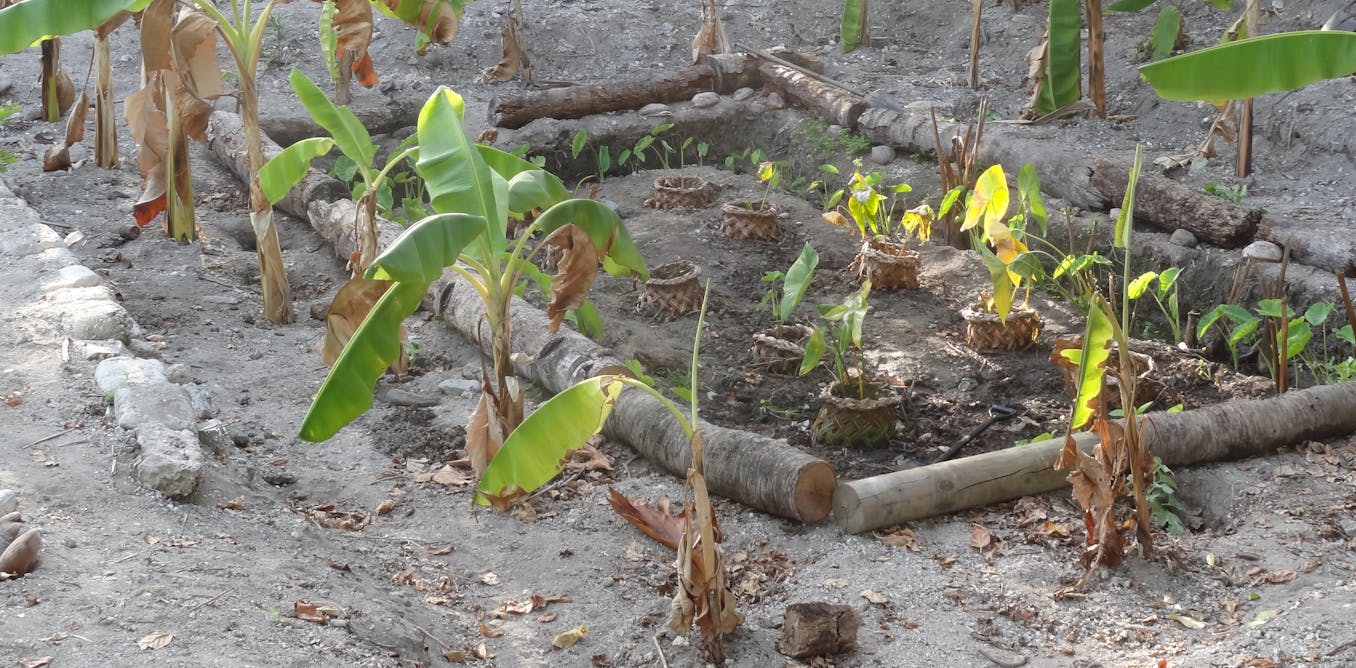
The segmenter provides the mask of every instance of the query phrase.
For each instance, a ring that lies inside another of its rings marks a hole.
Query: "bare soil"
[[[23,515],[43,529],[47,544],[37,571],[0,586],[0,661],[55,657],[52,665],[445,665],[448,656],[482,666],[701,666],[689,643],[663,631],[674,581],[673,555],[624,523],[605,505],[608,484],[631,496],[681,498],[681,483],[623,447],[604,443],[612,468],[574,469],[515,516],[471,511],[469,486],[432,476],[458,454],[470,398],[438,392],[439,381],[472,376],[482,364],[473,348],[426,316],[411,319],[416,369],[399,389],[441,399],[433,409],[389,405],[382,385],[376,407],[327,443],[303,444],[293,434],[325,371],[312,349],[322,325],[307,314],[324,308],[346,275],[330,249],[300,221],[281,220],[284,252],[297,299],[298,323],[277,327],[263,320],[244,192],[197,147],[193,155],[202,241],[174,245],[154,226],[134,241],[120,237],[140,188],[130,139],[122,132],[123,167],[41,175],[39,157],[61,126],[26,120],[0,131],[0,147],[22,158],[2,178],[60,233],[84,233],[72,250],[117,290],[156,355],[206,389],[237,447],[213,454],[200,489],[184,502],[169,502],[132,481],[135,446],[109,418],[87,361],[62,362],[61,341],[45,339],[19,317],[0,318],[0,395],[18,394],[18,405],[0,407],[6,437],[0,487],[19,490]],[[1356,440],[1298,444],[1269,458],[1178,471],[1181,498],[1193,509],[1189,534],[1161,537],[1159,555],[1098,576],[1084,598],[1055,600],[1051,594],[1080,577],[1081,517],[1064,492],[912,524],[890,540],[844,535],[832,524],[804,527],[721,501],[717,508],[746,625],[727,643],[732,666],[797,665],[774,650],[785,604],[818,600],[853,605],[864,615],[858,651],[820,662],[847,666],[1028,665],[1343,665],[1356,662],[1356,637],[1347,622],[1356,603]],[[1059,428],[1066,405],[1058,376],[1045,359],[1054,335],[1078,328],[1068,306],[1036,298],[1049,323],[1035,350],[984,356],[966,349],[958,311],[986,281],[977,257],[934,245],[924,247],[922,289],[874,297],[866,329],[870,367],[908,390],[901,435],[877,451],[821,451],[847,479],[915,465],[982,420],[993,403],[1022,405],[1025,416],[990,430],[969,454]],[[824,258],[806,305],[840,301],[854,286],[841,272],[856,242],[819,222],[815,207],[779,192],[787,233],[779,242],[729,242],[718,229],[716,209],[667,213],[642,207],[653,173],[607,179],[599,195],[616,203],[651,266],[682,257],[699,263],[712,280],[713,302],[700,379],[707,417],[810,447],[805,432],[823,376],[774,378],[748,366],[749,335],[772,320],[757,304],[765,271],[786,269],[808,239]],[[978,97],[964,85],[969,7],[964,3],[895,4],[873,7],[877,47],[838,55],[835,5],[798,1],[726,6],[722,16],[735,43],[817,51],[835,78],[908,101],[931,100],[959,119],[972,113]],[[1342,79],[1259,101],[1262,133],[1246,202],[1269,210],[1339,218],[1350,216],[1351,80]],[[537,76],[547,80],[592,81],[684,65],[697,3],[546,2],[527,9]],[[1084,119],[1040,131],[1092,151],[1174,153],[1199,140],[1206,111],[1157,100],[1132,70],[1152,15],[1107,17],[1110,111],[1139,117],[1123,124]],[[356,107],[377,108],[451,84],[468,98],[468,128],[478,129],[495,88],[474,79],[497,59],[503,8],[475,2],[453,47],[413,57],[410,31],[381,20],[373,51],[383,85],[357,94]],[[685,365],[696,318],[662,322],[634,313],[637,285],[601,278],[592,295],[606,316],[605,343],[669,376]],[[1044,7],[987,7],[982,86],[1001,115],[1012,118],[1021,102],[1021,57],[1039,38]],[[313,33],[317,6],[282,5],[261,77],[265,116],[296,116],[286,77],[292,65],[323,81]],[[1256,393],[1266,385],[1148,344],[1177,398],[1189,408]],[[0,99],[33,107],[37,55],[0,57]],[[1192,42],[1210,44],[1232,18],[1200,4],[1183,8]],[[113,42],[119,95],[134,89],[136,39],[127,25]],[[1332,1],[1270,15],[1268,31],[1317,26],[1339,3]],[[925,195],[936,185],[928,163],[902,159],[884,169]],[[752,178],[703,169],[733,200],[756,196]],[[1230,184],[1229,147],[1186,181]],[[65,40],[66,63],[79,85],[90,42],[85,36]],[[325,625],[296,618],[297,600],[332,606],[338,615]],[[552,649],[554,635],[583,625],[589,633],[570,650]],[[163,649],[140,650],[137,640],[156,630],[175,636]],[[777,159],[805,149],[791,143],[767,148]],[[533,594],[558,600],[522,614]]]

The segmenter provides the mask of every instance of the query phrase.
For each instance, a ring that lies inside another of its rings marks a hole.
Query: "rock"
[[[179,386],[166,383],[162,384],[120,388],[114,392],[114,415],[119,425],[126,429],[135,429],[152,423],[174,429],[192,430],[196,422],[195,413],[186,392]]]
[[[160,492],[170,498],[180,498],[191,494],[200,480],[203,466],[202,452],[197,438],[192,431],[171,428],[155,423],[148,423],[137,430],[137,439],[141,449],[141,455],[136,465],[136,477],[143,486]]]
[[[159,348],[151,343],[141,339],[130,339],[127,344],[129,351],[139,358],[146,358],[151,359],[159,356]]]
[[[478,394],[480,390],[481,384],[478,380],[472,380],[456,378],[450,378],[437,384],[437,389],[441,392],[450,396],[465,397],[472,397]]]
[[[83,265],[76,264],[63,267],[58,271],[55,279],[44,285],[44,290],[54,290],[68,288],[97,287],[103,283],[99,275]]]
[[[772,92],[766,98],[765,103],[768,110],[775,110],[785,108],[786,102],[780,93]]]
[[[126,357],[106,359],[96,367],[95,376],[96,383],[102,392],[107,394],[128,386],[155,383],[168,383],[164,365],[160,361]]]
[[[200,420],[212,418],[218,412],[212,399],[212,394],[205,386],[195,383],[190,383],[182,386],[189,399],[195,417]]]
[[[748,87],[742,87],[733,92],[731,96],[734,101],[745,101],[753,97],[756,91],[752,88]]]
[[[652,103],[641,107],[638,111],[639,115],[650,118],[671,118],[673,113],[669,105],[661,103]]]
[[[391,404],[397,406],[401,406],[427,408],[437,406],[440,402],[439,398],[419,394],[399,389],[391,389],[386,392],[385,397],[386,401]]]
[[[795,658],[804,658],[814,656],[832,656],[855,648],[858,630],[862,622],[860,614],[850,606],[815,602],[789,605],[785,612],[781,637],[777,647],[780,653]]]
[[[767,109],[766,104],[761,101],[754,101],[749,106],[749,111],[754,115],[758,115],[764,113]]]
[[[62,287],[45,293],[41,309],[58,319],[64,335],[75,339],[96,340],[109,339],[126,340],[131,336],[134,326],[131,318],[124,308],[115,301],[110,291],[104,286],[81,287]]]
[[[880,165],[886,165],[893,161],[895,157],[895,152],[892,147],[885,145],[876,145],[871,148],[870,157],[871,162]]]
[[[1280,246],[1271,242],[1258,240],[1251,243],[1243,249],[1243,256],[1246,258],[1280,262],[1282,258],[1283,251]]]
[[[710,91],[698,93],[692,98],[692,102],[695,107],[699,109],[704,109],[713,107],[720,102],[720,96],[716,93]]]
[[[1196,236],[1191,231],[1184,229],[1177,229],[1169,236],[1169,242],[1179,246],[1190,248],[1196,247],[1198,243]]]
[[[165,369],[165,374],[166,378],[169,382],[182,385],[192,381],[191,375],[191,371],[188,365],[179,363],[168,365]]]
[[[198,442],[210,452],[218,456],[227,456],[234,450],[235,444],[225,425],[218,419],[210,419],[200,424],[198,428]]]
[[[833,124],[827,126],[825,132],[829,137],[833,137],[835,138],[841,135],[844,129],[841,125]]]
[[[83,358],[92,361],[101,361],[109,358],[129,356],[131,354],[121,340],[106,340],[104,341],[82,341],[81,345]]]
[[[330,305],[330,303],[322,300],[312,303],[308,310],[310,317],[315,320],[323,322],[326,321]]]
[[[18,507],[18,494],[14,490],[8,489],[0,489],[0,517],[2,517],[16,511]]]

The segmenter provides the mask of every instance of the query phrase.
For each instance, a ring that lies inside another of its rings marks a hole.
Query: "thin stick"
[[[1353,306],[1353,302],[1348,289],[1344,273],[1337,270],[1336,275],[1341,295],[1343,299],[1343,304],[1348,322],[1352,328],[1354,333],[1356,333],[1356,307]],[[1356,352],[1356,346],[1354,346],[1354,352]]]
[[[981,24],[983,0],[972,0],[972,16],[969,75],[971,90],[979,90],[979,43],[981,35]]]
[[[661,668],[669,668],[663,649],[659,642],[659,635],[651,636],[656,649]]]
[[[224,590],[216,595],[206,600],[200,602],[188,607],[188,610],[193,611],[218,600],[227,594],[231,590]]]
[[[223,287],[249,291],[258,294],[263,294],[260,290],[255,288],[228,283],[205,275],[198,275],[200,279]]]
[[[70,430],[63,430],[63,431],[55,433],[45,437],[39,439],[33,442],[29,447],[35,446],[40,444],[54,439],[66,434]]]

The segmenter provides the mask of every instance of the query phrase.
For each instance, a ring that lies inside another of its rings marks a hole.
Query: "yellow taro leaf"
[[[326,318],[326,330],[321,346],[322,360],[327,365],[334,365],[350,339],[376,303],[388,290],[393,282],[355,278],[346,283],[336,295],[329,308]],[[400,374],[409,369],[409,359],[402,346],[400,357],[392,364],[391,369]],[[406,343],[407,334],[403,326],[400,333],[402,344]]]
[[[379,83],[368,49],[372,38],[373,28],[372,5],[368,0],[335,0],[336,13],[332,20],[332,25],[336,38],[336,60],[342,60],[345,54],[351,56],[351,71],[358,75],[358,82],[365,87],[371,87]]]
[[[967,207],[965,219],[962,226],[962,231],[971,229],[983,221],[985,226],[986,235],[994,223],[1000,223],[1007,212],[1010,200],[1006,178],[1001,165],[995,164],[982,173],[976,182],[975,187]]]
[[[994,240],[996,255],[1007,269],[1009,279],[1015,288],[1021,285],[1022,276],[1011,269],[1012,262],[1021,254],[1029,251],[1026,245],[1014,236],[1006,226],[1001,223],[997,226],[1002,228],[1004,234],[998,238]]]
[[[568,310],[582,305],[596,276],[599,263],[599,253],[587,232],[572,223],[559,228],[546,239],[545,243],[556,245],[564,250],[564,255],[558,264],[558,271],[552,278],[551,285],[552,299],[547,309],[552,333],[557,331]]]

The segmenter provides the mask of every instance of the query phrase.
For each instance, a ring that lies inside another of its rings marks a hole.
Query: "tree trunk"
[[[834,496],[834,516],[845,531],[853,533],[1051,491],[1067,486],[1066,472],[1050,468],[1064,445],[1062,437],[989,453],[840,484]],[[1305,389],[1266,399],[1228,402],[1184,413],[1154,413],[1140,417],[1145,448],[1171,467],[1259,456],[1291,444],[1349,434],[1356,430],[1356,381]],[[1089,453],[1096,437],[1085,433],[1075,436],[1080,448]]]
[[[281,246],[273,216],[272,206],[262,192],[259,182],[259,171],[264,163],[261,133],[258,121],[258,99],[252,72],[241,67],[240,109],[246,152],[245,170],[248,176],[251,209],[250,218],[255,237],[260,267],[265,316],[272,323],[290,323],[293,319],[291,288],[281,253]]]
[[[248,182],[247,161],[247,149],[242,120],[238,114],[218,110],[211,115],[207,129],[209,150],[243,182]],[[316,170],[312,169],[275,207],[302,221],[311,220],[308,208],[310,202],[330,202],[349,199],[350,189],[335,179]],[[260,148],[266,161],[281,152],[282,148],[261,131]],[[348,223],[352,225],[352,210]]]
[[[1250,242],[1256,233],[1261,217],[1260,212],[1191,188],[1151,172],[1144,172],[1139,178],[1135,201],[1136,219],[1169,232],[1179,228],[1189,230],[1200,239],[1224,248],[1237,248]],[[1129,167],[1098,155],[1094,162],[1091,181],[1107,198],[1119,202],[1128,184]]]
[[[836,86],[832,86],[794,69],[772,62],[763,62],[759,68],[763,84],[778,88],[791,100],[798,102],[803,107],[826,117],[836,124],[849,128],[855,128],[859,118],[867,106],[864,100]]]
[[[166,78],[172,72],[162,71],[160,76],[156,78],[165,107],[168,134],[164,168],[166,172],[166,228],[168,236],[178,241],[191,241],[196,238],[196,222],[194,197],[191,176],[191,166],[186,134],[172,86],[167,83]]]
[[[95,161],[97,166],[107,168],[115,168],[119,161],[117,138],[116,113],[114,106],[110,51],[110,46],[106,35],[99,33],[95,38],[93,54],[96,82],[95,106],[96,111],[95,148]]]

